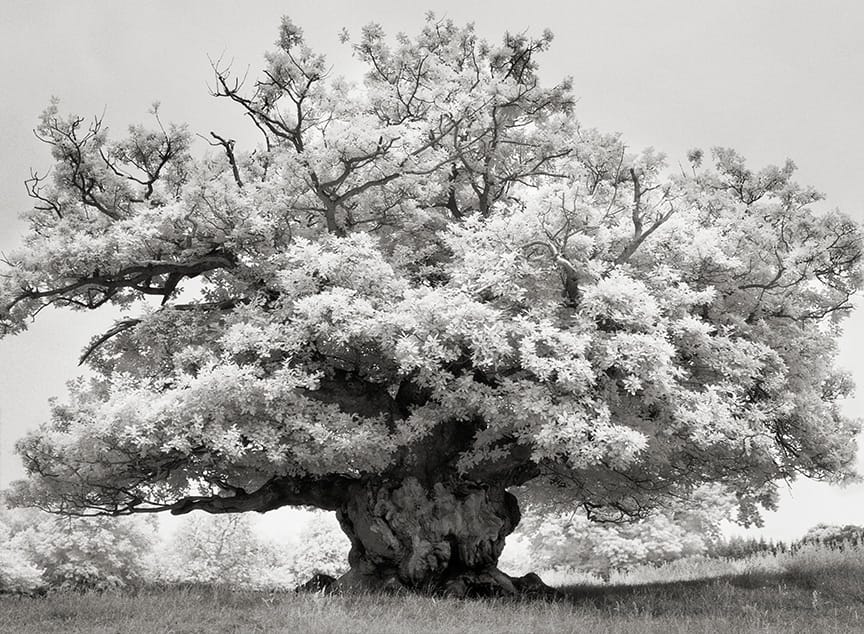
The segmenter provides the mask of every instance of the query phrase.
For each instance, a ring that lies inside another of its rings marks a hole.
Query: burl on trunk
[[[496,567],[507,537],[519,522],[520,514],[516,498],[504,489],[457,481],[426,486],[412,476],[399,481],[357,483],[337,513],[341,526],[351,540],[350,571],[335,582],[332,590],[349,592],[405,589],[424,592],[439,592],[459,596],[496,596],[549,590],[535,574],[513,579]]]

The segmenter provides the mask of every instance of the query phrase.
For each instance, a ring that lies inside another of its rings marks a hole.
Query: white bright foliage
[[[2,332],[18,332],[48,303],[85,310],[111,303],[141,312],[95,342],[88,359],[94,377],[74,382],[45,425],[18,445],[32,479],[17,486],[16,499],[65,511],[118,512],[197,505],[244,510],[289,503],[337,507],[325,494],[348,482],[399,479],[416,471],[500,486],[528,483],[527,493],[568,510],[581,506],[593,517],[637,516],[671,496],[688,497],[704,482],[718,482],[735,493],[745,521],[773,500],[773,480],[803,473],[826,479],[849,476],[858,424],[840,415],[837,403],[852,387],[833,367],[839,321],[861,283],[861,229],[839,212],[817,213],[818,194],[793,182],[794,164],[753,171],[734,150],[714,149],[712,165],[672,171],[654,150],[632,154],[621,139],[579,124],[569,83],[541,87],[535,68],[552,37],[507,36],[500,47],[483,41],[469,28],[431,17],[419,35],[389,44],[378,26],[366,27],[354,49],[369,71],[360,84],[326,77],[327,63],[307,46],[300,30],[286,19],[261,81],[244,93],[224,69],[217,69],[217,93],[238,105],[262,131],[262,145],[247,150],[223,139],[203,160],[191,157],[189,132],[182,126],[132,127],[126,139],[112,140],[101,123],[61,115],[55,102],[44,112],[36,132],[50,145],[56,164],[50,180],[31,182],[30,230],[0,276]],[[432,450],[430,441],[454,426],[453,445]],[[177,291],[192,277],[200,290],[181,300]]]
[[[42,570],[27,557],[25,553],[12,542],[10,529],[3,521],[4,517],[0,514],[0,593],[28,593],[36,591],[44,585]]]
[[[119,522],[103,518],[63,518],[32,510],[1,510],[0,515],[0,591],[25,592],[46,588],[65,590],[100,590],[115,589],[142,583],[149,577],[147,557],[156,539],[155,525],[150,518],[125,518]]]
[[[263,590],[293,590],[318,572],[338,576],[347,570],[348,542],[333,513],[316,512],[304,514],[301,527],[285,527],[291,538],[276,540],[263,534],[255,520],[244,514],[214,515],[196,513],[161,531],[152,517],[124,518],[120,521],[97,518],[63,518],[30,509],[0,509],[0,593],[26,594],[44,590],[61,591],[103,590],[156,585],[192,584]]]
[[[340,527],[334,513],[319,512],[311,513],[297,538],[296,545],[292,550],[287,567],[296,586],[304,583],[319,572],[336,578],[349,570],[348,553],[351,544]]]
[[[261,585],[262,572],[280,555],[255,533],[252,520],[249,516],[236,514],[211,516],[198,513],[188,516],[174,528],[171,536],[159,543],[149,557],[151,580],[164,584],[189,583],[207,585],[222,585],[230,587],[257,587]]]
[[[733,516],[735,500],[716,486],[705,486],[696,491],[688,501],[671,504],[636,522],[620,524],[599,524],[589,521],[584,514],[565,513],[547,514],[527,512],[522,524],[502,557],[502,565],[520,573],[536,569],[558,573],[591,573],[607,578],[613,570],[626,570],[641,564],[657,564],[689,556],[705,554],[720,537],[720,524]]]
[[[154,583],[220,585],[237,588],[289,591],[306,582],[316,573],[338,576],[348,570],[347,554],[350,544],[339,526],[334,513],[318,512],[303,514],[301,527],[286,526],[286,535],[279,538],[264,534],[254,519],[245,514],[216,515],[192,514],[174,527],[171,534],[157,544],[149,555],[148,579]]]

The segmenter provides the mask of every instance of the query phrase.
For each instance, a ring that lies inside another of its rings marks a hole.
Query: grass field
[[[105,633],[196,632],[331,632],[335,633],[510,632],[525,634],[538,632],[643,633],[752,632],[805,633],[864,632],[864,549],[834,551],[814,547],[797,553],[754,557],[744,561],[696,560],[677,562],[659,568],[649,567],[614,577],[607,583],[586,580],[574,585],[558,585],[564,596],[556,601],[461,600],[405,596],[330,596],[233,592],[227,589],[159,589],[131,593],[53,594],[40,598],[0,596],[0,632],[13,634],[87,632]]]

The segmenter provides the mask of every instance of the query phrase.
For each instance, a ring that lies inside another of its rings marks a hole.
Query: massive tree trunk
[[[504,547],[505,539],[519,523],[520,515],[516,498],[502,487],[485,486],[458,480],[425,485],[412,476],[399,481],[357,483],[337,513],[341,526],[351,540],[350,571],[336,581],[332,589],[346,592],[408,589],[412,591],[442,593],[460,596],[496,596],[548,590],[534,574],[514,579],[497,569],[498,559]]]

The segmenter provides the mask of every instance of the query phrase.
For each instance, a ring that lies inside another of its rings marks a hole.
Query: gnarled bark
[[[357,592],[405,590],[449,594],[459,596],[507,596],[526,592],[551,591],[533,574],[516,580],[499,570],[497,563],[507,537],[519,523],[520,515],[516,498],[503,488],[456,480],[427,485],[412,476],[398,481],[358,483],[336,514],[352,545],[349,557],[351,569],[333,584],[331,591]]]

